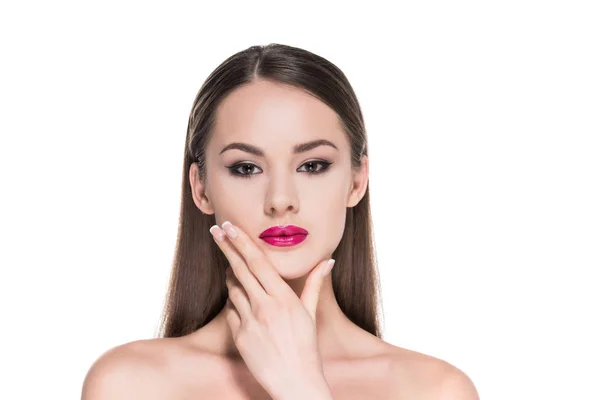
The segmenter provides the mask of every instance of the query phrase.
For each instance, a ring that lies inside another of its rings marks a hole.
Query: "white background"
[[[106,350],[120,344],[156,335],[176,239],[185,130],[193,100],[204,79],[225,58],[252,45],[276,42],[305,48],[332,61],[346,73],[361,102],[369,135],[370,181],[377,248],[382,282],[386,342],[445,359],[469,374],[483,399],[599,399],[598,268],[600,264],[600,23],[596,1],[414,1],[388,5],[370,0],[359,7],[334,2],[246,2],[242,4],[155,2],[4,2],[0,8],[0,134],[1,200],[0,223],[1,369],[0,399],[78,399],[87,368]]]

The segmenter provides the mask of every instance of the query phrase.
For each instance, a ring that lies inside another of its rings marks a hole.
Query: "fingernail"
[[[209,230],[212,235],[217,242],[221,242],[224,240],[224,236],[222,232],[220,232],[218,225],[213,225]]]
[[[228,236],[232,238],[235,238],[237,235],[237,233],[233,226],[229,221],[225,221],[224,223],[223,221],[222,227],[225,231]]]
[[[335,261],[334,259],[330,259],[327,263],[323,269],[322,275],[325,276],[331,271],[334,265]]]

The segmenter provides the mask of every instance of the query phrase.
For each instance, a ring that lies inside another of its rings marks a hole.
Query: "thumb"
[[[321,288],[323,282],[336,261],[332,259],[320,262],[313,270],[307,279],[302,293],[300,299],[306,309],[314,322],[316,319],[316,312]]]

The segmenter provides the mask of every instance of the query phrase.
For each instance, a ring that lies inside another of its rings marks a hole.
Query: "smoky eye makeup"
[[[262,170],[256,164],[249,162],[238,162],[225,167],[228,169],[231,176],[248,179],[255,175],[262,174]],[[302,164],[297,170],[299,173],[303,173],[310,177],[323,174],[327,172],[333,163],[322,159],[316,159],[314,160],[310,160]],[[258,170],[260,172],[254,172]]]

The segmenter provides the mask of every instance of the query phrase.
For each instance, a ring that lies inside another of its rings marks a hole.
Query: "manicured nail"
[[[334,265],[335,261],[334,259],[330,259],[327,263],[323,269],[322,274],[324,276],[325,276],[330,272]]]
[[[221,242],[224,240],[224,236],[219,227],[217,226],[219,225],[213,225],[209,230],[212,235],[217,242]]]
[[[222,227],[225,231],[228,236],[232,238],[235,238],[237,235],[237,233],[233,226],[229,221],[225,221],[224,223],[223,221]]]

